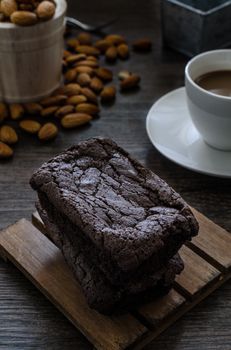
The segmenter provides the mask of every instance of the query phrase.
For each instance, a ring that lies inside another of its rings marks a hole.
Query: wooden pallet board
[[[60,250],[27,220],[23,219],[9,227],[0,234],[0,246],[3,251],[5,256],[17,266],[42,292],[79,330],[99,349],[122,349],[135,341],[148,330],[139,321],[130,314],[110,318],[102,315],[88,307],[79,285],[76,281],[64,260]]]
[[[210,220],[194,209],[192,209],[199,222],[204,222],[200,229],[199,235],[193,238],[192,242],[188,243],[189,247],[202,256],[203,256],[209,261],[223,271],[228,271],[231,267],[231,260],[230,256],[231,254],[229,249],[227,248],[231,246],[231,234],[227,235],[227,231],[220,227]]]
[[[101,315],[88,307],[79,285],[70,271],[59,249],[45,236],[46,232],[42,221],[36,212],[33,216],[33,225],[28,221],[23,219],[4,230],[0,234],[0,254],[15,264],[54,305],[88,338],[97,349],[109,350],[140,349],[151,341],[179,318],[186,312],[197,304],[223,283],[231,277],[231,235],[198,212],[194,211],[200,225],[199,235],[187,246],[183,246],[180,252],[185,264],[185,269],[177,278],[173,289],[166,295],[140,307],[124,315],[109,317]]]

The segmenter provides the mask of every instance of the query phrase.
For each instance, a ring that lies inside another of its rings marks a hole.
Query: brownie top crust
[[[104,250],[111,259],[115,261],[122,270],[127,271],[134,269],[162,249],[169,237],[182,235],[182,243],[198,233],[198,225],[189,207],[177,193],[155,174],[135,160],[124,150],[111,140],[103,138],[93,138],[70,148],[41,166],[33,175],[30,182],[33,189],[45,194],[49,200],[58,210],[66,215],[71,222],[81,229],[98,248]]]

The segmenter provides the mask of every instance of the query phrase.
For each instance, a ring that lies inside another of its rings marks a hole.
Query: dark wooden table
[[[97,1],[89,0],[79,1],[71,0],[69,4],[69,13],[87,22],[96,23],[118,15],[120,20],[107,31],[124,34],[129,41],[139,37],[149,36],[153,41],[153,52],[149,54],[133,54],[130,60],[118,64],[112,69],[117,71],[121,68],[127,68],[142,75],[141,91],[124,95],[118,94],[116,104],[112,107],[103,109],[100,119],[96,120],[92,126],[67,133],[61,133],[53,143],[42,146],[35,139],[28,137],[17,146],[16,155],[12,161],[0,165],[0,224],[2,228],[23,217],[29,218],[34,209],[35,195],[28,185],[29,178],[33,170],[50,157],[74,143],[92,136],[101,135],[111,137],[164,179],[182,195],[190,204],[220,225],[231,231],[231,180],[220,179],[197,174],[182,168],[162,157],[153,147],[147,137],[145,129],[145,119],[150,106],[164,93],[183,85],[184,67],[187,60],[181,55],[162,47],[161,40],[159,0],[135,0]],[[92,349],[91,345],[19,271],[9,263],[0,262],[0,349],[47,349],[51,350]],[[216,350],[231,350],[231,282],[228,282],[149,345],[146,349],[173,350]]]

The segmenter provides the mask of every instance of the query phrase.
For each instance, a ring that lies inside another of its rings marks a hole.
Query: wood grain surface
[[[142,75],[141,90],[134,93],[118,94],[114,107],[103,108],[100,119],[94,121],[91,127],[84,127],[76,131],[62,132],[54,142],[43,146],[32,137],[24,137],[17,147],[14,160],[0,164],[0,223],[1,229],[24,216],[29,219],[34,209],[35,194],[31,190],[28,183],[32,171],[55,154],[74,143],[92,136],[101,135],[111,137],[171,185],[193,206],[218,224],[231,232],[231,180],[216,178],[194,173],[170,162],[158,153],[148,140],[145,129],[145,119],[150,106],[164,93],[183,85],[186,58],[162,46],[161,42],[159,0],[136,1],[128,0],[107,1],[103,0],[96,1],[90,0],[79,1],[69,0],[69,13],[84,21],[95,24],[119,15],[119,20],[107,31],[124,34],[130,40],[141,37],[150,37],[153,41],[153,52],[149,54],[132,54],[130,60],[111,67],[115,72],[124,67]],[[20,350],[29,349],[58,350],[67,350],[71,348],[89,350],[93,348],[82,335],[36,289],[15,267],[0,260],[0,349]],[[146,350],[156,349],[163,350],[231,350],[231,281],[227,283],[214,293],[146,347]]]
[[[217,280],[221,274],[216,268],[211,265],[205,260],[195,253],[190,249],[184,246],[180,250],[180,255],[184,262],[187,258],[187,264],[181,274],[177,276],[176,281],[177,285],[180,285],[184,292],[189,296],[194,297],[195,295],[203,290],[203,288],[207,287],[209,282],[214,279]]]
[[[216,267],[216,262],[219,269],[224,271],[229,268],[230,268],[231,264],[230,257],[231,252],[227,250],[227,245],[231,244],[231,235],[227,236],[225,229],[221,231],[220,226],[214,226],[212,232],[210,228],[211,221],[204,217],[203,235],[200,234],[201,230],[199,232],[198,236],[194,237],[192,241],[188,243],[188,246],[196,252],[203,256],[203,255],[207,257],[207,260],[214,262]],[[203,217],[198,211],[194,210],[194,214],[199,218]]]

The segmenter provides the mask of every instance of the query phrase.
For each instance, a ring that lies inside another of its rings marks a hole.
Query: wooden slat
[[[36,210],[32,215],[32,222],[35,227],[46,236],[47,236],[46,230],[43,222],[38,212]]]
[[[0,247],[0,258],[6,262],[8,261],[6,260],[8,260],[4,250]]]
[[[198,236],[195,237],[189,245],[193,249],[198,253],[207,257],[211,257],[211,263],[213,263],[222,269],[231,269],[231,234],[210,220],[194,209],[192,209],[196,217],[200,224],[200,228]]]
[[[186,300],[183,296],[173,289],[166,296],[159,298],[156,300],[150,303],[140,307],[138,310],[139,314],[140,314],[153,326],[151,327],[157,328],[160,323],[164,321],[170,316],[177,311],[184,305]]]
[[[0,250],[2,249],[7,257],[40,289],[45,296],[49,298],[54,305],[59,308],[70,321],[94,344],[97,349],[112,350],[124,349],[140,338],[147,330],[142,324],[131,315],[127,314],[122,316],[106,317],[93,310],[88,307],[79,285],[74,278],[58,248],[34,227],[31,223],[23,219],[9,227],[0,233]]]
[[[188,301],[187,301],[174,312],[156,327],[151,331],[146,334],[144,338],[143,336],[135,345],[130,348],[129,346],[129,350],[140,350],[152,341],[160,334],[163,332],[176,321],[188,311],[190,310],[198,304],[214,291],[231,278],[231,271],[228,271],[228,272],[224,274],[217,280],[213,283],[211,284],[209,288],[205,288],[202,293],[198,293],[192,300]]]
[[[207,287],[213,282],[217,280],[222,273],[209,263],[186,246],[183,246],[180,250],[180,255],[184,262],[185,266],[184,270],[180,275],[176,277],[176,282],[180,289],[185,291],[184,292],[191,297],[200,292],[206,287]]]

